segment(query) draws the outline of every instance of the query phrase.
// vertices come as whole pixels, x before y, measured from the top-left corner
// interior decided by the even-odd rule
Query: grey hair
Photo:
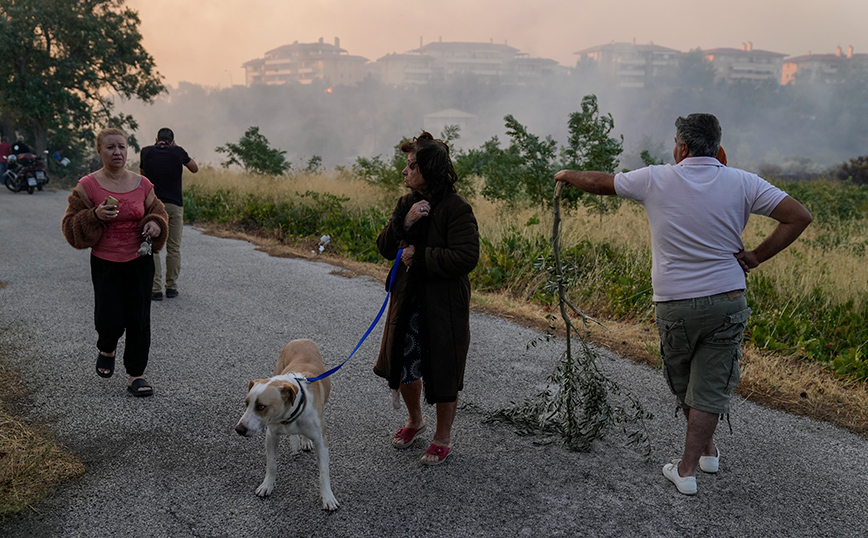
[[[688,156],[701,156],[716,157],[719,151],[722,134],[720,123],[714,115],[705,113],[694,113],[684,117],[680,117],[675,121],[677,138],[679,142],[687,144],[689,151]]]

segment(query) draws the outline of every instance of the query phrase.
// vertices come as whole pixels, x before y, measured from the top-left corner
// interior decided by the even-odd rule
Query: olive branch
[[[565,282],[560,254],[560,197],[564,183],[558,183],[555,190],[552,241],[554,253],[554,269],[560,313],[566,327],[566,349],[547,381],[547,388],[536,397],[486,415],[485,422],[503,422],[515,425],[519,435],[539,435],[544,438],[538,444],[548,444],[560,437],[571,450],[589,451],[594,441],[603,438],[611,427],[620,425],[628,438],[628,445],[644,447],[644,455],[650,455],[651,446],[645,421],[652,419],[653,415],[644,410],[638,399],[603,374],[598,367],[599,353],[588,344],[570,318],[568,309],[580,317],[586,329],[593,323],[601,324],[571,303],[565,296]],[[577,337],[579,347],[574,355],[572,334]],[[610,397],[618,397],[625,405],[612,404]]]

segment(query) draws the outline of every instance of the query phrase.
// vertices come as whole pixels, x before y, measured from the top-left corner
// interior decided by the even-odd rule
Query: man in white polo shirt
[[[812,216],[800,203],[755,174],[725,166],[726,158],[720,147],[721,127],[716,117],[710,114],[693,114],[676,119],[675,165],[657,165],[615,175],[600,172],[561,170],[554,179],[593,194],[614,195],[639,201],[645,208],[652,235],[652,285],[665,377],[689,423],[682,458],[664,466],[663,473],[682,494],[696,494],[696,471],[718,472],[720,454],[712,438],[721,415],[728,413],[731,394],[740,377],[741,342],[750,312],[744,294],[747,273],[791,244],[812,221]],[[753,250],[745,250],[741,236],[751,213],[767,216],[779,221],[774,231]]]

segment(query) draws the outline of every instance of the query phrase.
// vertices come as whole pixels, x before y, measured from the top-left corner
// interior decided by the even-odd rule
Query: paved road
[[[264,438],[246,439],[234,434],[248,380],[269,375],[281,347],[292,338],[311,337],[320,345],[328,365],[337,364],[349,353],[385,298],[381,283],[366,277],[346,279],[325,263],[270,257],[245,241],[218,239],[186,227],[180,297],[154,304],[151,362],[146,375],[158,391],[152,399],[136,399],[124,392],[125,375],[102,380],[94,374],[95,344],[87,252],[72,250],[58,231],[67,193],[12,194],[0,193],[0,281],[0,342],[34,393],[23,402],[30,415],[45,421],[88,466],[85,477],[57,489],[43,504],[0,527],[3,537],[152,537],[431,537],[576,536],[835,537],[868,535],[868,444],[863,438],[827,424],[764,409],[744,400],[735,401],[731,436],[726,428],[717,437],[723,455],[720,474],[699,476],[699,495],[685,498],[661,474],[661,465],[678,455],[684,432],[659,372],[607,354],[602,361],[607,372],[635,394],[657,417],[649,423],[654,449],[649,461],[627,446],[618,432],[597,443],[591,453],[574,453],[558,445],[538,446],[505,426],[483,424],[481,413],[537,394],[560,353],[562,342],[525,350],[534,332],[488,315],[472,315],[473,340],[463,401],[475,407],[458,411],[452,456],[438,468],[418,464],[424,445],[400,452],[389,447],[390,433],[404,422],[403,411],[391,410],[387,386],[370,371],[379,345],[380,328],[333,380],[332,398],[326,410],[331,450],[331,483],[342,508],[332,514],[320,510],[314,455],[288,456],[288,443],[282,443],[278,481],[272,496],[261,500],[253,494],[264,473]]]

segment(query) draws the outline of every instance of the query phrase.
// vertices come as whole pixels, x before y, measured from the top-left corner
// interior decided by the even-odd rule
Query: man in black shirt
[[[162,128],[158,132],[155,144],[141,149],[141,173],[154,184],[156,196],[164,203],[169,217],[169,234],[166,246],[166,272],[165,285],[167,298],[178,297],[177,279],[180,272],[181,258],[180,251],[183,221],[182,173],[185,166],[192,174],[198,171],[198,165],[183,148],[175,144],[173,131],[168,128]],[[152,300],[163,300],[162,268],[159,254],[154,256],[155,273],[152,289]]]
[[[18,155],[25,154],[31,154],[32,152],[31,148],[24,142],[24,137],[19,135],[17,138],[16,142],[12,147],[12,154]]]

